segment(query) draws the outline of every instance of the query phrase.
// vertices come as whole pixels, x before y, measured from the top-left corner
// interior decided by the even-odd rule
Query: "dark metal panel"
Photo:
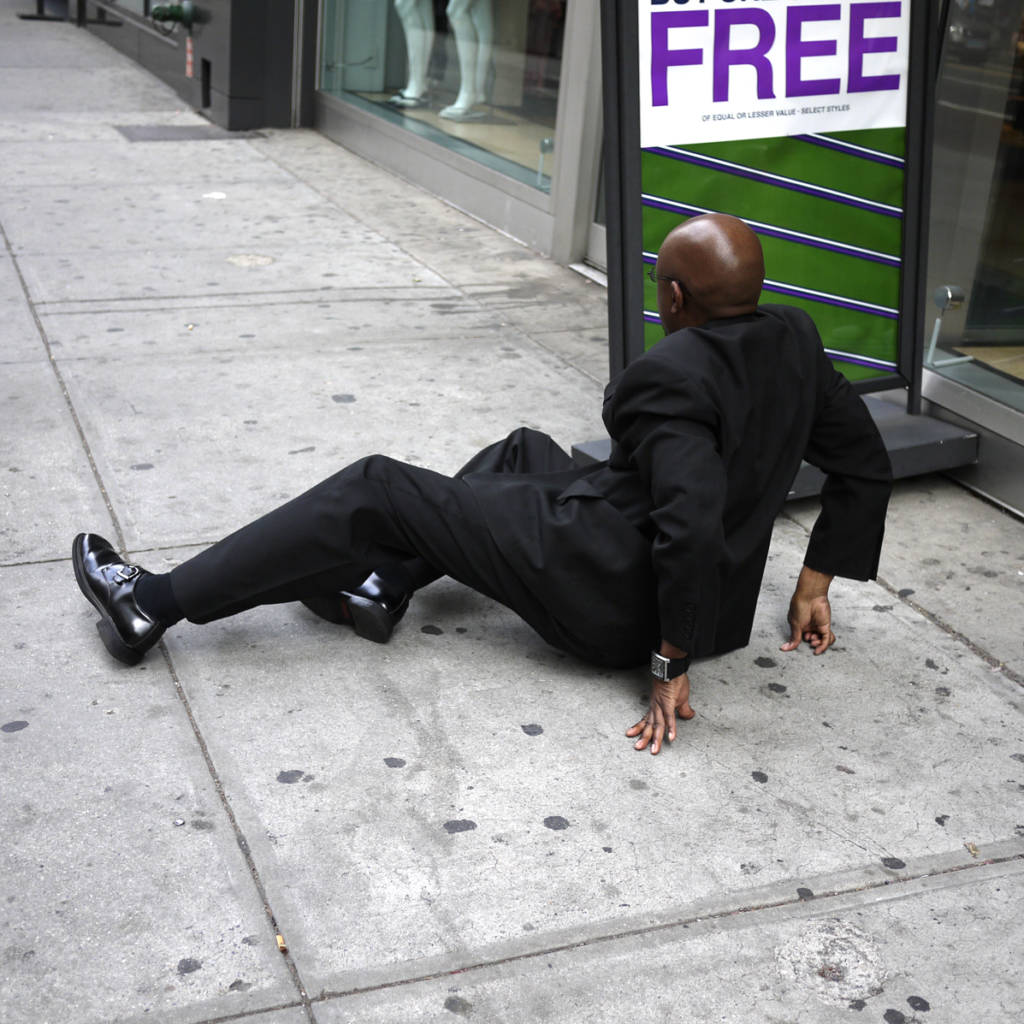
[[[198,79],[190,79],[185,76],[185,41],[187,33],[179,27],[172,35],[164,36],[152,31],[138,31],[138,23],[125,20],[122,32],[132,32],[137,35],[137,49],[133,59],[172,87],[191,107],[198,107],[200,100],[198,88]]]
[[[233,140],[263,137],[261,132],[234,133],[214,124],[180,125],[152,124],[154,125],[115,125],[116,129],[128,142],[187,141],[204,141]]]
[[[293,0],[285,3],[268,0],[264,7],[259,44],[252,49],[254,91],[249,94],[260,101],[263,108],[262,116],[266,125],[284,127],[291,126],[292,110],[291,95],[294,82],[293,77],[295,6],[303,0]]]
[[[970,422],[944,409],[933,408],[934,413],[962,426],[976,429],[979,435],[978,454],[977,461],[951,471],[949,475],[954,480],[1024,520],[1024,448],[984,427]]]
[[[921,412],[921,394],[925,336],[926,282],[934,101],[934,91],[938,54],[935,44],[935,4],[931,2],[911,3],[910,65],[908,83],[903,235],[903,272],[901,277],[898,370],[908,385],[907,411],[916,414]]]
[[[209,69],[207,106],[203,110],[204,114],[216,123],[228,128],[258,126],[245,123],[238,125],[232,110],[233,89],[232,84],[232,69],[234,54],[232,44],[232,0],[203,0],[199,25],[194,30],[196,52],[195,57],[198,75],[204,61],[208,63]]]
[[[185,75],[185,41],[189,33],[180,26],[165,34],[150,21],[120,10],[111,0],[89,0],[77,4],[78,25],[85,27],[85,12],[89,15],[87,28],[169,84],[191,106],[202,111],[212,121],[230,130],[291,126],[292,65],[295,3],[301,0],[201,0],[198,20],[191,33],[194,47],[194,78]],[[209,67],[209,95],[204,106],[202,69],[205,61]],[[315,60],[312,47],[308,59]]]
[[[246,124],[245,120],[262,120],[262,125],[285,127],[290,125],[294,18],[294,3],[269,0],[207,0],[216,18],[215,24],[223,25],[216,43],[216,55],[226,65],[219,79],[215,67],[212,88],[226,91],[232,110],[230,128],[260,127],[256,123]],[[200,53],[209,59],[210,42],[204,28],[203,37],[197,40],[197,61]]]
[[[640,157],[637,17],[635,5],[614,0],[601,0],[601,28],[605,127],[604,164],[606,201],[609,331],[609,365],[611,377],[643,352],[643,293],[639,255],[642,250],[642,234],[640,192]]]
[[[907,383],[901,376],[894,375],[876,379],[869,379],[851,382],[851,386],[858,394],[877,393],[892,390],[902,390],[907,387]]]
[[[67,0],[60,0],[56,5],[59,13],[52,14],[47,12],[47,5],[46,0],[36,0],[36,4],[35,13],[18,13],[18,18],[24,20],[61,21],[67,20],[68,16],[67,11]]]
[[[298,100],[298,126],[313,126],[315,119],[315,96],[319,55],[317,51],[318,34],[319,0],[297,0],[304,5],[304,15],[302,23],[300,92]]]

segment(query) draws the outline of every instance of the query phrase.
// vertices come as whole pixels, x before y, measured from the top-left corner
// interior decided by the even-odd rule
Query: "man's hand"
[[[831,628],[831,613],[828,592],[832,577],[804,566],[789,606],[788,620],[791,631],[791,638],[780,646],[782,651],[794,651],[803,640],[809,643],[815,655],[823,654],[836,640]]]
[[[686,720],[694,718],[695,713],[689,704],[690,686],[689,675],[685,673],[666,682],[652,678],[652,687],[649,710],[640,721],[625,732],[627,737],[640,737],[634,745],[636,750],[643,750],[650,746],[651,753],[657,755],[661,749],[663,740],[673,741],[676,736],[676,716]]]

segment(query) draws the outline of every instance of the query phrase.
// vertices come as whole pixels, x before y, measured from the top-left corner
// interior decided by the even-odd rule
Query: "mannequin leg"
[[[435,36],[432,0],[395,0],[396,11],[402,23],[405,36],[408,59],[409,73],[406,87],[390,99],[389,103],[399,106],[422,106],[428,85],[427,74]]]
[[[450,0],[447,9],[447,15],[455,37],[460,69],[460,90],[453,104],[441,110],[440,116],[454,120],[466,120],[483,116],[482,112],[474,110],[475,106],[485,100],[487,76],[489,72],[493,45],[493,13],[490,0]]]
[[[474,85],[475,103],[483,103],[487,97],[487,81],[491,68],[494,28],[493,10],[491,0],[476,0],[471,9],[471,14],[477,38],[477,46]]]

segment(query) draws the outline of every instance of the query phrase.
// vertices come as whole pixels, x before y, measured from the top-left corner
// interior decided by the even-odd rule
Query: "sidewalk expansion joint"
[[[901,592],[898,588],[879,575],[874,581],[895,598],[944,632],[951,638],[961,643],[993,669],[1018,685],[1024,687],[1024,676],[1007,666],[1006,664],[942,618]],[[809,535],[810,531],[805,525],[787,513],[782,513],[786,519]]]
[[[251,1021],[258,1024],[265,1015],[275,1013],[304,1008],[305,1004],[299,1001],[291,1001],[257,1009],[240,1011],[194,1021],[193,1024],[227,1024],[238,1021]]]
[[[28,559],[11,562],[0,562],[0,569],[11,569],[68,563],[70,559],[64,556],[58,556],[44,559]]]
[[[177,552],[184,548],[197,548],[204,549],[213,545],[213,540],[183,542],[179,544],[148,547],[133,549],[125,547],[121,550],[125,556],[138,556],[169,551]],[[56,556],[51,558],[33,559],[26,559],[9,562],[0,561],[0,569],[13,569],[70,563],[70,558],[66,556]]]
[[[960,642],[992,668],[1020,686],[1024,686],[1024,676],[1011,669],[1007,665],[936,614],[906,596],[901,595],[899,589],[883,578],[878,577],[876,582],[893,596],[925,618],[955,640]]]
[[[317,1004],[334,999],[381,991],[443,979],[507,965],[534,961],[545,957],[643,936],[651,936],[723,921],[734,922],[741,917],[768,911],[822,904],[828,901],[887,889],[894,890],[917,883],[1016,862],[1024,866],[1024,852],[1005,855],[920,873],[878,880],[816,893],[810,898],[799,896],[707,912],[684,918],[621,930],[520,953],[471,962],[455,967],[338,991],[324,991],[310,1000]]]
[[[273,935],[279,942],[280,930],[277,920],[269,901],[268,895],[252,854],[250,846],[242,830],[229,800],[207,744],[202,734],[165,642],[161,640],[158,645],[172,680],[178,699],[182,705],[221,804],[227,816],[237,844],[248,869]],[[299,996],[301,1006],[311,1024],[315,1024],[310,1001],[293,957],[286,947],[282,947],[281,952]]]
[[[115,512],[111,499],[100,473],[79,416],[70,395],[66,382],[54,356],[49,339],[27,285],[25,278],[2,223],[0,223],[0,236],[10,259],[46,354],[51,370],[55,377],[74,425],[94,479],[105,505],[114,528],[119,546],[123,549],[125,545],[125,537],[118,517]]]
[[[318,288],[270,289],[243,291],[155,295],[105,296],[85,298],[42,300],[34,304],[46,316],[79,315],[85,311],[79,308],[52,308],[88,306],[90,312],[120,312],[126,304],[146,302],[152,304],[144,308],[132,307],[129,312],[157,312],[176,307],[165,305],[169,303],[213,303],[223,299],[238,300],[238,303],[226,303],[227,308],[237,304],[250,305],[254,298],[264,297],[269,300],[257,305],[276,305],[288,302],[296,305],[328,302],[360,302],[375,298],[379,294],[389,298],[403,292],[412,293],[399,295],[403,301],[437,301],[440,292],[444,297],[455,291],[469,302],[473,298],[465,296],[455,285],[447,283],[443,285],[401,285],[394,287],[367,285],[349,287],[325,285]],[[294,296],[309,296],[299,302]]]

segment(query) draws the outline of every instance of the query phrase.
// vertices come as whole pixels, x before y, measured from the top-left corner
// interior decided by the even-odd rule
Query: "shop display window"
[[[1024,411],[1024,118],[1024,3],[1005,0],[971,3],[955,1],[950,6],[937,93],[928,275],[930,311],[934,324],[926,351],[925,367],[1011,407]]]
[[[319,89],[538,189],[549,192],[555,145],[555,124],[567,0],[324,0]]]
[[[144,18],[149,16],[151,8],[157,0],[116,0],[118,10],[132,14],[140,18]]]

